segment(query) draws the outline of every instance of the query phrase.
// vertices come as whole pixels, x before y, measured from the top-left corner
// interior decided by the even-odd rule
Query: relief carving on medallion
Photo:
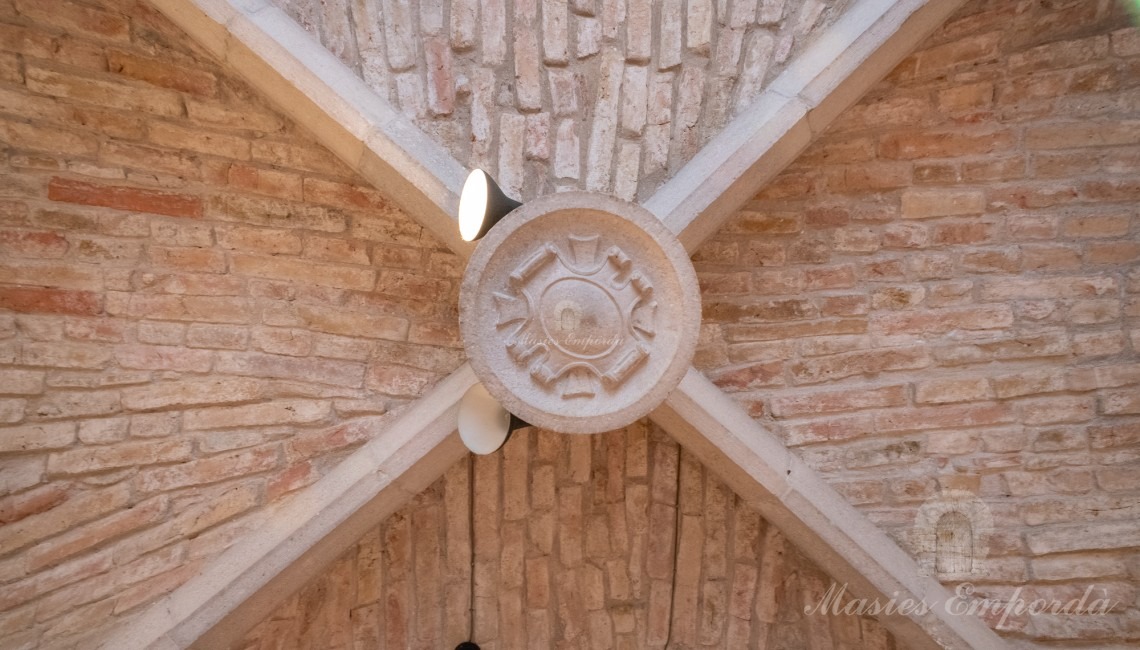
[[[649,357],[656,332],[656,304],[653,285],[619,246],[611,246],[603,253],[599,235],[570,235],[561,247],[548,242],[519,264],[508,277],[502,291],[496,291],[493,296],[498,312],[497,328],[505,334],[505,347],[517,364],[526,369],[536,385],[565,399],[591,399],[601,391],[619,388]]]

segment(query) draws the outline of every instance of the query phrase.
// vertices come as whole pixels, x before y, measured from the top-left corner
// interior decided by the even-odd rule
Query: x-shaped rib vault
[[[112,633],[101,648],[221,648],[230,645],[373,526],[443,474],[467,453],[455,432],[458,401],[477,380],[465,363],[322,479],[274,507],[265,524],[238,541],[191,580]],[[949,615],[941,605],[951,596],[934,578],[922,577],[915,561],[828,486],[826,482],[693,367],[688,369],[675,390],[649,416],[836,580],[845,581],[858,597],[923,601],[931,606],[925,614],[882,616],[881,622],[908,648],[1002,648],[1006,644],[976,617]],[[460,239],[454,216],[466,170],[442,148],[381,99],[288,16],[266,0],[151,0],[153,4],[232,70],[244,78],[367,180],[381,189],[430,232],[465,259],[473,247]],[[743,204],[797,156],[843,110],[852,104],[959,6],[963,0],[857,0],[745,110],[642,206],[662,221],[690,254]]]

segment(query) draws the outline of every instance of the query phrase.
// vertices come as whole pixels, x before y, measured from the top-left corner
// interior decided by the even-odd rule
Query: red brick
[[[69,343],[52,341],[47,343],[26,343],[22,346],[21,355],[21,365],[63,368],[98,369],[106,367],[111,358],[110,352],[105,346],[93,343]]]
[[[108,68],[111,72],[147,82],[151,84],[200,96],[210,97],[216,94],[217,86],[217,79],[212,73],[192,67],[185,62],[179,63],[141,56],[118,49],[110,49],[106,52]]]
[[[167,509],[167,501],[165,497],[157,497],[89,524],[74,528],[59,536],[36,546],[28,555],[29,568],[33,570],[54,564],[105,542],[158,522]]]
[[[0,308],[27,313],[53,313],[92,316],[102,313],[102,297],[98,294],[86,291],[74,291],[55,289],[0,286]]]
[[[767,325],[735,325],[727,331],[727,338],[730,342],[775,340],[787,338],[852,334],[861,334],[867,332],[867,321],[863,319],[833,319],[812,321],[803,323]]]
[[[849,264],[826,267],[820,267],[809,269],[804,272],[804,278],[807,290],[823,290],[851,288],[856,285],[855,267]]]
[[[909,160],[923,158],[947,158],[970,155],[991,154],[1008,150],[1014,145],[1013,133],[1002,130],[981,133],[961,132],[940,132],[921,131],[897,133],[888,133],[881,137],[879,147],[880,155],[886,159]]]
[[[1102,215],[1071,217],[1064,220],[1062,224],[1062,234],[1069,237],[1088,238],[1099,238],[1118,237],[1128,234],[1132,219],[1129,214],[1118,214],[1116,215]]]
[[[943,333],[958,329],[972,330],[1001,329],[1010,326],[1013,322],[1013,314],[1009,305],[991,305],[960,309],[945,309],[913,312],[909,311],[871,315],[871,328],[888,335],[903,333]]]
[[[990,387],[986,377],[972,377],[970,378],[938,379],[919,382],[915,384],[915,402],[922,404],[939,404],[985,400],[991,397]]]
[[[186,430],[225,429],[240,427],[264,427],[287,424],[307,424],[323,420],[330,415],[330,403],[322,400],[278,399],[273,401],[251,405],[198,408],[184,415],[184,426]]]
[[[364,365],[357,363],[321,359],[289,357],[250,352],[233,352],[226,351],[218,353],[215,372],[250,376],[285,379],[347,387],[360,387],[364,379]]]
[[[250,160],[250,141],[240,136],[169,122],[153,121],[148,124],[147,139],[157,145],[174,149],[182,149],[210,156],[242,161]]]
[[[1023,257],[1023,270],[1028,271],[1046,271],[1079,270],[1081,265],[1079,247],[1063,245],[1027,245],[1020,246]]]
[[[268,483],[266,487],[266,498],[268,502],[272,502],[287,493],[315,482],[320,476],[309,461],[305,461],[292,466],[276,474]]]
[[[313,264],[305,260],[234,254],[232,260],[234,272],[242,274],[281,280],[287,280],[361,291],[371,291],[376,283],[375,271],[365,268],[323,265],[319,274],[313,274]]]
[[[1124,390],[1110,391],[1102,394],[1100,398],[1102,411],[1106,414],[1115,415],[1136,414],[1140,414],[1140,390],[1132,389],[1126,389]]]
[[[784,384],[783,371],[784,365],[782,361],[772,361],[772,362],[752,364],[744,367],[730,370],[722,370],[715,373],[711,378],[714,383],[726,391],[733,392],[747,391],[766,386],[778,386]]]
[[[17,0],[20,13],[27,18],[57,29],[65,28],[69,31],[77,33],[86,33],[112,41],[125,42],[130,38],[130,23],[125,16],[64,0],[54,2],[49,6],[30,0]]]
[[[197,248],[177,248],[154,246],[148,246],[147,251],[147,258],[153,268],[209,273],[223,273],[226,269],[226,261],[224,253],[220,250]]]
[[[366,187],[309,177],[305,177],[303,184],[304,199],[309,202],[327,205],[334,207],[392,213],[396,210],[392,204],[377,191]]]
[[[865,389],[850,389],[834,391],[808,393],[801,395],[776,397],[770,400],[770,408],[773,415],[780,418],[787,417],[794,417],[810,414],[827,413],[888,407],[905,405],[907,398],[905,384],[879,388]]]
[[[698,281],[701,295],[720,295],[747,294],[751,292],[751,274],[746,272],[722,273],[698,272]]]
[[[135,318],[149,318],[167,320],[219,323],[247,323],[250,318],[250,310],[248,302],[241,298],[205,296],[147,295],[137,293],[124,296],[113,305],[108,301],[107,312],[112,315],[119,315]]]
[[[298,174],[266,169],[240,163],[235,163],[229,166],[228,181],[230,185],[256,193],[294,201],[303,200],[302,177]]]
[[[1065,376],[1063,371],[1055,369],[1039,369],[992,377],[991,382],[995,395],[1000,398],[1006,398],[1062,391],[1066,388]]]
[[[0,50],[19,53],[42,59],[50,59],[55,45],[50,35],[44,32],[31,28],[10,24],[2,24],[0,28]]]
[[[129,345],[115,347],[115,358],[120,367],[155,370],[173,370],[185,372],[208,372],[212,365],[213,357],[210,352],[202,350],[192,350],[180,347],[168,346]]]
[[[370,439],[376,432],[378,424],[375,420],[366,420],[340,425],[330,429],[313,432],[305,432],[294,435],[286,444],[286,457],[288,463],[296,463],[334,450],[352,446]]]
[[[875,374],[883,371],[924,368],[929,365],[930,359],[924,347],[920,346],[912,346],[852,352],[797,361],[790,364],[789,370],[795,384],[809,384],[835,380],[862,374]]]
[[[725,232],[734,232],[744,234],[793,234],[802,231],[802,219],[799,215],[790,213],[769,213],[746,210],[740,212],[725,225]]]
[[[118,80],[94,76],[88,73],[72,74],[28,64],[25,71],[27,87],[32,91],[86,104],[91,104],[119,111],[133,111],[169,117],[180,117],[182,110],[181,99],[177,92],[155,88],[142,88],[123,83]]]
[[[784,426],[785,439],[788,445],[793,446],[826,442],[841,442],[866,436],[875,432],[873,416],[866,414],[857,414],[840,417],[835,417],[812,421],[791,423]]]
[[[796,320],[818,317],[818,309],[809,300],[795,299],[785,300],[772,300],[742,304],[726,302],[707,302],[703,305],[704,319],[712,321],[728,322],[739,321],[744,322]]]
[[[993,249],[966,253],[962,256],[961,263],[962,268],[968,271],[987,273],[994,272],[1015,273],[1021,268],[1021,251],[1017,249]]]
[[[167,467],[155,468],[142,471],[135,479],[136,488],[145,493],[164,491],[191,486],[204,485],[238,477],[270,471],[278,465],[280,450],[276,443],[257,448],[212,456],[208,458],[189,461]]]
[[[980,161],[971,161],[963,162],[961,175],[963,182],[974,183],[986,181],[995,181],[1016,180],[1024,177],[1026,172],[1026,160],[1024,156],[1016,155],[1009,155],[1005,156],[988,156]]]
[[[67,498],[66,484],[55,483],[44,485],[0,500],[0,525],[7,525],[29,516],[41,513],[59,504]]]
[[[1134,202],[1140,200],[1140,181],[1131,178],[1121,179],[1090,181],[1083,183],[1080,188],[1080,195],[1086,199],[1094,201],[1127,202]]]
[[[418,397],[441,377],[437,374],[419,369],[403,366],[392,366],[385,364],[376,364],[371,366],[365,379],[365,385],[370,389],[388,395],[396,397]]]
[[[1081,422],[1090,420],[1095,414],[1095,404],[1092,396],[1051,396],[1053,397],[1034,398],[1018,401],[1017,405],[1020,421],[1032,425],[1050,424],[1066,422]]]
[[[122,402],[124,407],[133,410],[148,410],[164,408],[242,402],[262,398],[262,382],[253,379],[226,377],[197,379],[185,379],[152,383],[145,386],[123,389]]]
[[[69,130],[11,121],[0,118],[0,140],[16,149],[48,152],[55,155],[93,156],[98,146],[97,141],[88,134],[80,134]]]
[[[912,176],[911,164],[875,161],[862,164],[827,169],[827,182],[829,189],[838,192],[865,192],[894,189],[908,186],[911,182]]]
[[[924,50],[917,54],[917,73],[924,76],[938,74],[966,64],[977,64],[996,59],[999,54],[1000,30],[987,33],[970,36]]]
[[[904,218],[924,219],[932,217],[974,215],[982,214],[985,210],[986,204],[984,193],[980,190],[942,189],[911,189],[903,192],[901,199],[901,213]]]
[[[48,473],[70,475],[104,471],[126,467],[183,461],[191,457],[191,443],[187,440],[158,440],[160,441],[126,442],[105,446],[86,446],[68,451],[52,453],[48,459]]]
[[[202,216],[202,203],[200,197],[158,190],[142,189],[123,186],[104,185],[55,177],[50,182],[48,188],[48,198],[52,200],[87,205],[99,206],[165,215],[197,218]]]
[[[1022,300],[1036,298],[1048,299],[1093,297],[1114,294],[1118,288],[1116,280],[1110,276],[1073,276],[1056,278],[1015,278],[985,281],[980,289],[982,299],[991,301]]]
[[[14,524],[0,527],[0,553],[6,553],[36,541],[49,537],[106,514],[120,509],[130,502],[130,492],[128,486],[123,483],[108,488],[80,491],[46,512],[27,517]]]
[[[931,406],[909,409],[899,409],[877,413],[875,417],[875,433],[902,433],[902,432],[984,426],[1010,422],[1015,419],[1008,405],[990,402],[965,405]]]
[[[1092,242],[1086,245],[1084,259],[1089,265],[1105,265],[1134,264],[1140,260],[1140,243],[1131,241],[1114,241],[1112,242]]]
[[[329,262],[336,262],[352,264],[366,265],[370,263],[367,245],[362,242],[328,237],[310,236],[305,239],[303,257]]]
[[[147,146],[114,140],[109,140],[100,144],[99,160],[102,165],[114,165],[151,172],[161,172],[181,178],[196,179],[200,177],[199,163],[196,157],[183,151]]]

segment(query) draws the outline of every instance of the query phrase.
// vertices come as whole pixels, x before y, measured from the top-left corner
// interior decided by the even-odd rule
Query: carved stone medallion
[[[493,228],[478,245],[465,270],[460,297],[460,326],[469,360],[485,388],[511,412],[535,425],[566,433],[596,433],[622,427],[648,414],[675,388],[690,364],[699,332],[700,300],[695,273],[683,248],[661,222],[641,207],[604,196],[584,193],[560,193],[526,203]]]

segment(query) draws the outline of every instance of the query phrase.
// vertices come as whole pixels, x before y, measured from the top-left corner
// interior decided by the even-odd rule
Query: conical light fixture
[[[483,170],[475,169],[468,175],[461,194],[458,215],[460,233],[463,241],[475,241],[483,237],[495,224],[522,204],[505,195],[501,189]]]
[[[466,447],[475,454],[484,455],[493,453],[503,446],[513,431],[530,425],[505,409],[487,391],[482,384],[476,384],[466,392],[459,405],[458,426],[460,437]]]

